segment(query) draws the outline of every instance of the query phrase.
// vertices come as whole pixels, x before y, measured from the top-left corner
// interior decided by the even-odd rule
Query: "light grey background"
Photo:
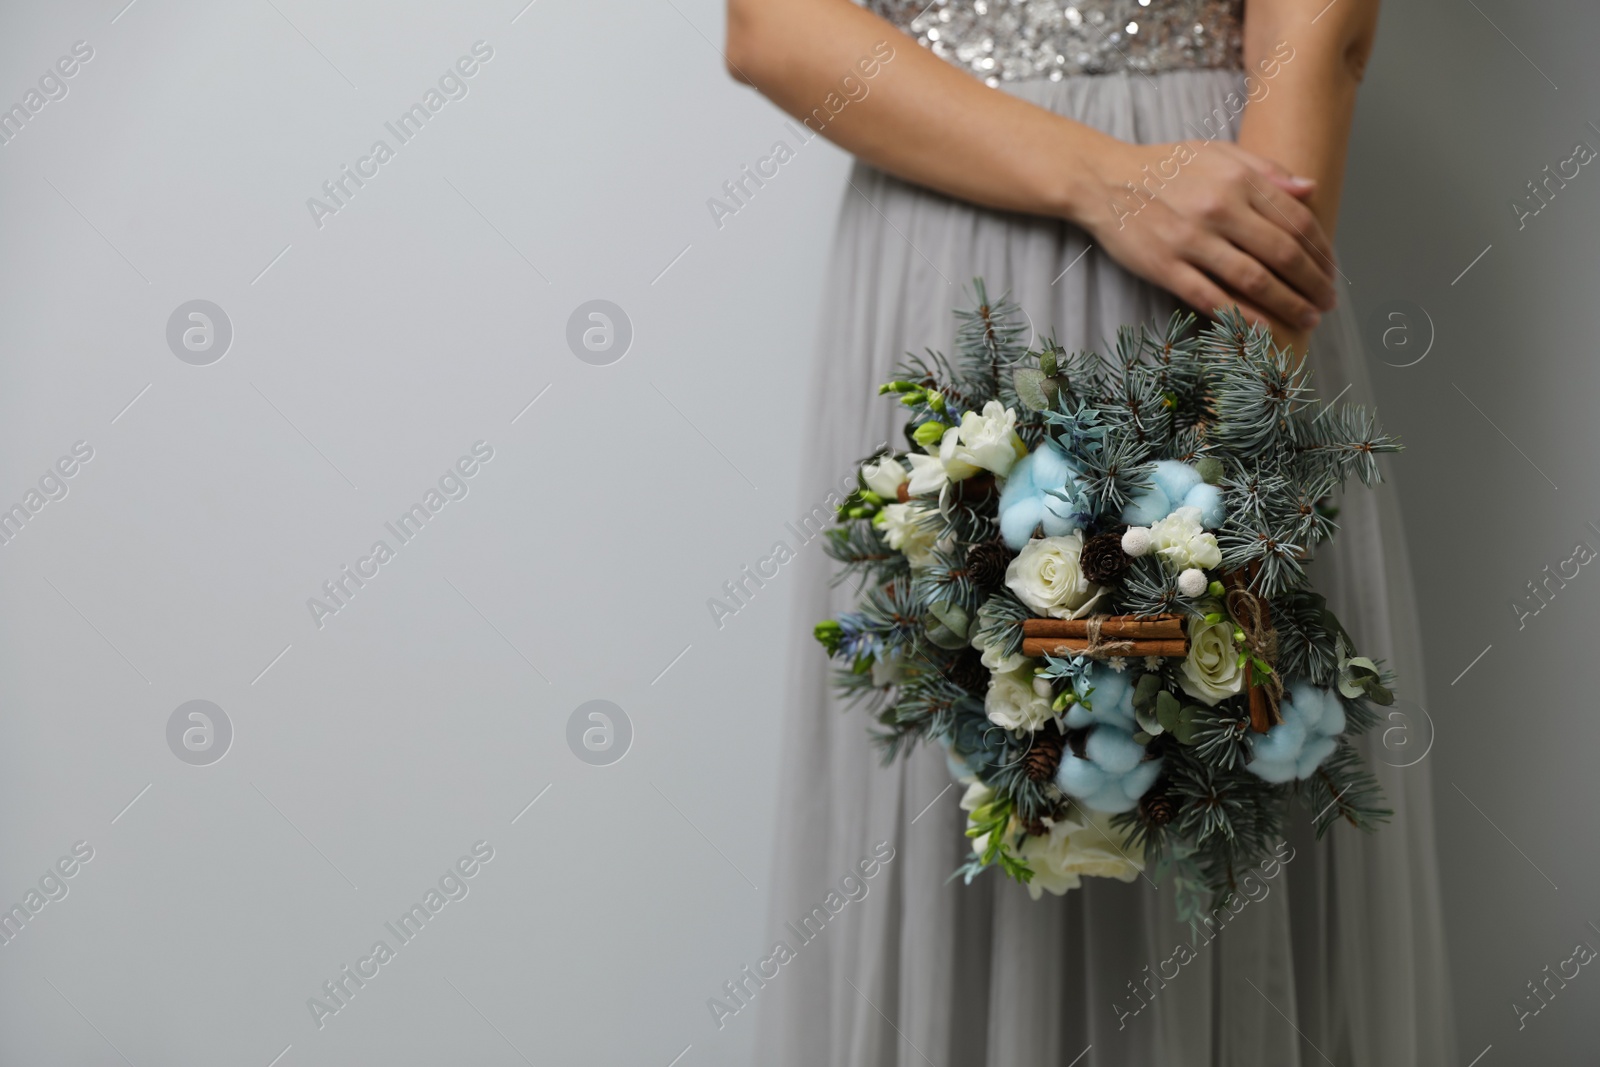
[[[424,4],[114,2],[0,6],[0,103],[8,106],[79,39],[95,56],[0,154],[0,505],[9,506],[80,439],[95,455],[0,555],[0,904],[15,902],[80,839],[96,854],[0,955],[0,1064],[668,1063],[759,1063],[750,1012],[717,1031],[704,1003],[770,942],[764,910],[791,575],[781,574],[719,631],[705,604],[806,510],[796,474],[807,431],[797,415],[844,156],[817,140],[719,229],[705,201],[786,134],[781,114],[724,77],[714,0]],[[1357,125],[1342,240],[1349,298],[1365,309],[1406,298],[1426,308],[1438,337],[1423,363],[1376,370],[1384,417],[1411,447],[1398,462],[1428,634],[1435,790],[1463,1050],[1492,1064],[1588,1062],[1600,979],[1584,974],[1519,1034],[1510,1003],[1598,922],[1592,667],[1599,579],[1587,569],[1520,632],[1510,603],[1600,521],[1592,329],[1600,176],[1591,165],[1519,233],[1508,201],[1581,139],[1600,147],[1592,8],[1421,0],[1389,6]],[[305,1004],[480,839],[496,850],[469,888],[319,1031]],[[495,458],[321,630],[305,605],[479,440]],[[494,58],[320,230],[304,205],[480,39]],[[210,367],[180,362],[164,340],[168,315],[191,299],[215,301],[232,319],[232,349]],[[625,359],[592,367],[567,349],[567,317],[595,298],[622,306],[635,333]],[[568,749],[568,717],[590,699],[616,702],[634,730],[625,759],[592,767]],[[181,762],[166,745],[168,716],[199,698],[230,716],[232,749],[209,767]]]

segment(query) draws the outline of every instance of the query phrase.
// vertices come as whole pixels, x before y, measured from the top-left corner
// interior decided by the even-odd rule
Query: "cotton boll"
[[[1080,758],[1067,751],[1063,756],[1056,775],[1056,782],[1063,792],[1071,796],[1086,797],[1104,788],[1107,781],[1106,774],[1088,760]]]
[[[1131,799],[1138,800],[1150,789],[1158,777],[1162,768],[1162,760],[1143,761],[1122,779],[1122,786],[1125,792]]]
[[[1287,716],[1283,722],[1270,728],[1266,733],[1255,737],[1253,743],[1253,752],[1258,759],[1268,762],[1292,761],[1296,758],[1305,743],[1307,732],[1303,724]]]
[[[1040,499],[1042,515],[1041,521],[1046,536],[1063,536],[1079,529],[1079,523],[1069,504],[1062,499],[1046,495]]]
[[[1083,806],[1091,810],[1107,814],[1118,814],[1130,811],[1137,806],[1138,798],[1130,798],[1119,786],[1109,786],[1079,800]]]
[[[1250,761],[1247,768],[1265,781],[1275,784],[1281,784],[1294,780],[1297,776],[1297,769],[1294,763],[1257,760]]]
[[[1029,455],[1031,485],[1039,490],[1061,490],[1078,472],[1063,451],[1053,445],[1045,444]]]
[[[1097,766],[1109,774],[1119,776],[1127,774],[1138,766],[1144,757],[1144,749],[1128,734],[1113,727],[1100,726],[1089,735],[1085,747],[1086,756]]]
[[[1246,767],[1264,780],[1275,783],[1310,777],[1327,757],[1337,749],[1337,736],[1345,730],[1347,723],[1343,704],[1333,691],[1299,682],[1286,693],[1280,707],[1282,722],[1250,741],[1253,757]]]
[[[1319,736],[1308,740],[1295,762],[1297,777],[1304,779],[1311,776],[1325,759],[1335,750],[1337,743],[1333,737]]]
[[[1176,460],[1163,460],[1156,463],[1151,474],[1151,480],[1156,488],[1160,489],[1169,501],[1180,501],[1195,487],[1202,483],[1201,476],[1195,468]]]
[[[1132,525],[1147,526],[1167,516],[1172,510],[1171,501],[1158,486],[1135,493],[1121,515],[1121,520]]]
[[[1217,486],[1201,483],[1192,487],[1182,499],[1182,506],[1196,507],[1201,513],[1201,524],[1208,529],[1215,529],[1221,526],[1225,517],[1225,511],[1222,492]]]
[[[1067,715],[1067,725],[1079,728],[1102,723],[1123,728],[1130,734],[1137,729],[1132,701],[1133,691],[1133,672],[1118,672],[1101,665],[1092,665],[1074,680],[1074,690],[1079,699],[1088,701],[1093,710],[1085,709],[1082,704],[1074,705]]]
[[[1027,543],[1041,520],[1043,513],[1043,503],[1036,497],[1024,497],[1012,502],[1009,506],[1002,500],[1000,512],[1000,524],[1002,537],[1007,546],[1019,552]]]

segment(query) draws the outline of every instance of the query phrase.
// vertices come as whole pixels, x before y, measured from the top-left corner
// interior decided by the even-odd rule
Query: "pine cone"
[[[948,678],[957,685],[980,698],[986,693],[991,677],[990,671],[982,664],[980,655],[975,651],[969,649],[960,654],[953,662],[947,672]]]
[[[1022,760],[1024,771],[1031,781],[1046,781],[1054,776],[1062,758],[1064,738],[1052,722],[1032,735],[1031,747]]]
[[[968,576],[980,590],[995,589],[1003,580],[1012,555],[1002,541],[990,541],[973,546],[967,554],[966,567]]]
[[[1141,801],[1140,808],[1143,816],[1149,823],[1159,826],[1169,824],[1177,814],[1177,805],[1164,788],[1160,792],[1148,792]]]
[[[1109,531],[1092,537],[1085,544],[1081,552],[1080,565],[1085,578],[1097,584],[1112,584],[1120,580],[1131,564],[1131,558],[1121,549],[1121,534]]]

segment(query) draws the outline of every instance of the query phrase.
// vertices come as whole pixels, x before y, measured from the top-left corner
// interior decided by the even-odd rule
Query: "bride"
[[[1204,311],[1233,304],[1310,358],[1321,396],[1371,400],[1333,241],[1356,91],[1375,36],[1378,0],[864,0],[730,0],[726,56],[731,73],[857,157],[836,229],[810,411],[805,488],[816,497],[897,430],[897,408],[873,395],[903,353],[952,349],[954,318],[976,276],[1032,314],[1033,329],[1070,349],[1097,348],[1118,329],[1186,306]],[[843,912],[798,962],[761,993],[758,1063],[839,1067],[1010,1065],[1443,1065],[1454,1061],[1426,764],[1398,770],[1364,739],[1397,816],[1376,836],[1337,827],[1321,842],[1291,837],[1280,873],[1214,942],[1201,945],[1175,918],[1170,890],[1103,879],[1040,901],[999,877],[947,883],[967,847],[957,790],[936,747],[881,768],[862,716],[843,715],[830,697],[826,659],[809,638],[810,624],[845,609],[849,590],[828,591],[828,560],[807,552],[784,735],[784,770],[771,925],[801,917],[866,855],[886,856],[870,896]],[[1397,507],[1388,489],[1348,497],[1315,579],[1360,646],[1394,665],[1411,700],[1423,701],[1416,616]],[[1149,979],[1178,944],[1195,944],[1194,959],[1170,982]]]

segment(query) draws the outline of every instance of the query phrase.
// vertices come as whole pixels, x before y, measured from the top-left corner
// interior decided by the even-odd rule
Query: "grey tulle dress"
[[[830,589],[831,564],[815,546],[804,553],[783,735],[780,819],[768,926],[798,954],[750,998],[758,1020],[757,1063],[817,1067],[1103,1067],[1455,1065],[1426,761],[1413,766],[1382,747],[1380,727],[1362,741],[1397,815],[1375,836],[1339,824],[1322,842],[1292,836],[1293,857],[1216,939],[1207,942],[1177,920],[1170,888],[1086,877],[1082,888],[1037,900],[992,869],[970,885],[948,879],[968,853],[960,795],[937,745],[883,767],[864,711],[844,709],[830,692],[828,662],[809,634],[813,623],[847,608],[850,589]],[[899,440],[900,408],[875,394],[904,353],[954,349],[953,307],[969,306],[973,276],[1020,302],[1036,331],[1072,348],[1097,348],[1121,326],[1170,314],[1174,299],[1124,271],[1070,224],[978,209],[857,164],[845,189],[825,293],[806,444],[805,507],[821,501],[879,443]],[[1224,0],[934,0],[870,0],[867,6],[989,84],[1124,139],[1149,143],[1233,134],[1245,87],[1238,54],[1243,4]],[[1402,696],[1426,704],[1411,578],[1392,484],[1346,494],[1337,536],[1320,551],[1315,580],[1362,650],[1399,670]],[[1320,325],[1309,348],[1319,395],[1374,402],[1344,287],[1339,308]],[[802,948],[787,927],[817,909],[882,841],[895,851],[865,888]],[[1147,981],[1180,943],[1198,946],[1172,982]]]

